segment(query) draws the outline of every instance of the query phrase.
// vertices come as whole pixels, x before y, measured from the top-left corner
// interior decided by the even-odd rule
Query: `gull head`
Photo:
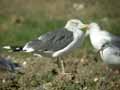
[[[80,29],[86,28],[87,26],[87,25],[82,23],[79,19],[72,19],[70,20],[66,23],[65,28],[69,30]]]
[[[100,30],[100,28],[98,24],[94,22],[93,22],[88,25],[88,29],[91,29],[89,30],[93,29]]]
[[[88,34],[100,31],[100,27],[97,23],[93,22],[91,23],[85,26],[87,26],[87,32],[86,33]]]

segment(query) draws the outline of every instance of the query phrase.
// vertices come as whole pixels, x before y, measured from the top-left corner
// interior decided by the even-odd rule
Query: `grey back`
[[[63,28],[63,29],[56,30],[52,32],[49,32],[41,36],[40,35],[41,39],[36,39],[32,41],[29,42],[28,47],[32,47],[35,51],[56,51],[64,48],[70,43],[73,41],[73,33],[72,32],[67,30]]]

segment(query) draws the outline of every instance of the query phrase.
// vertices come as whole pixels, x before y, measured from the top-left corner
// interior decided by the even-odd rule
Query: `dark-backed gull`
[[[70,52],[76,48],[80,47],[80,46],[82,43],[85,36],[84,32],[79,29],[81,29],[86,27],[86,25],[81,22],[82,21],[75,19],[71,19],[73,20],[69,20],[66,24],[64,28],[49,32],[46,32],[48,33],[42,35],[36,39],[28,42],[23,48],[23,51],[27,52],[31,52],[36,53],[41,55],[50,57],[55,58],[61,57],[61,56],[65,55],[65,54]],[[63,62],[63,60],[60,60],[61,64],[62,72],[62,74],[65,74]]]

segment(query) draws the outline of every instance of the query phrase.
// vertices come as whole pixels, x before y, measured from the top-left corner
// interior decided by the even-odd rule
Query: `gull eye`
[[[75,25],[77,26],[78,24],[76,21]]]
[[[78,26],[78,23],[76,22],[72,22],[72,25],[77,26]]]

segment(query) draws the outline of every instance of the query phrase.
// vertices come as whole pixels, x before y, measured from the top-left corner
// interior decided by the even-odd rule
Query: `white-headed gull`
[[[104,30],[101,30],[100,26],[96,23],[90,23],[88,26],[88,30],[90,38],[91,43],[94,48],[98,51],[100,48],[101,50],[101,46],[107,42],[116,41],[120,41],[120,37],[114,35]]]
[[[85,34],[81,29],[86,27],[87,26],[80,21],[81,20],[76,19],[72,19],[70,20],[66,23],[66,24],[64,28],[52,31],[42,35],[36,39],[28,42],[23,48],[23,51],[27,52],[31,52],[36,53],[41,55],[50,57],[55,58],[61,57],[62,56],[81,46],[82,43],[84,39],[85,35]],[[60,60],[61,64],[62,72],[62,74],[65,74],[63,62],[63,60]]]

